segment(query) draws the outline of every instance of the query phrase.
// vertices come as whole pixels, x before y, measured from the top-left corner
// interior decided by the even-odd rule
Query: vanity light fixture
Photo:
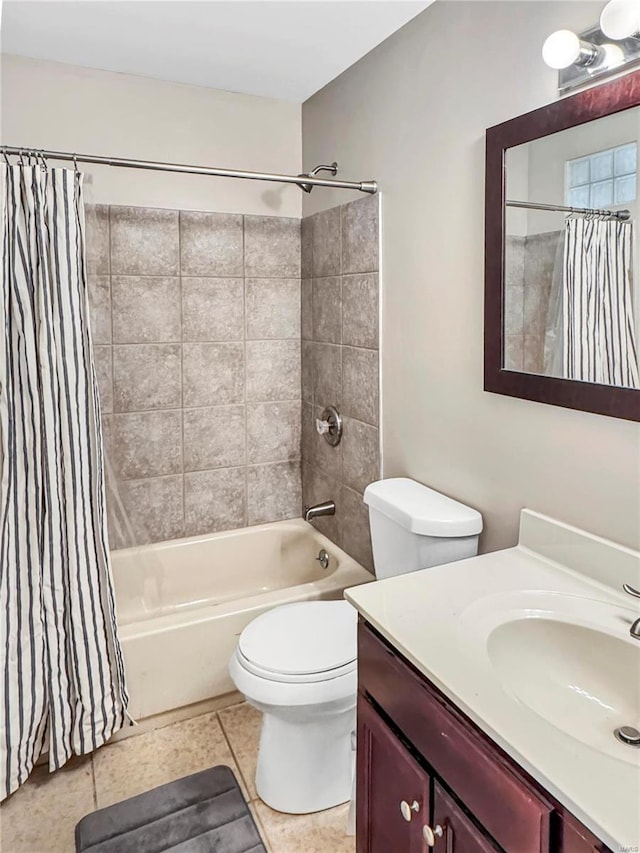
[[[566,29],[555,31],[545,40],[542,51],[543,59],[548,66],[559,71],[558,89],[563,92],[615,72],[628,65],[640,63],[640,0],[611,0],[603,11],[601,19],[605,24],[601,27],[596,27],[579,34]],[[638,31],[638,38],[630,34],[633,30]]]

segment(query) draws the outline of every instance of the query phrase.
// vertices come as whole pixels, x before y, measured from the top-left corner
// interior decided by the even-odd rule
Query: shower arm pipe
[[[198,166],[92,155],[9,146],[0,146],[0,155],[24,157],[29,156],[55,160],[87,163],[117,167],[208,176],[222,177],[295,184],[300,185],[301,181],[310,186],[318,186],[352,190],[372,194],[378,191],[377,183],[373,181],[354,182],[303,176],[297,176]]]

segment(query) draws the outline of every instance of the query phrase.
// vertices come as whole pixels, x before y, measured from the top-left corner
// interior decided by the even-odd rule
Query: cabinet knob
[[[405,821],[410,822],[413,816],[413,813],[417,813],[420,811],[420,807],[419,803],[415,799],[410,805],[407,801],[403,800],[400,804],[401,813]]]
[[[428,825],[423,825],[423,836],[424,840],[428,846],[432,847],[435,845],[437,838],[441,838],[443,836],[444,832],[443,828],[439,825],[436,825],[433,829]]]

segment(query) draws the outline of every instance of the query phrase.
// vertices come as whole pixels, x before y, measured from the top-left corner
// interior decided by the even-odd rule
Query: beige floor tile
[[[255,821],[264,844],[268,853],[277,853],[269,844],[267,836],[266,831],[263,826],[256,808],[257,804],[254,802],[249,804],[249,808]]]
[[[255,806],[273,853],[348,853],[355,853],[355,837],[346,835],[347,819],[349,804],[308,815],[288,815],[271,810],[264,803],[257,801]]]
[[[158,729],[143,735],[107,745],[94,754],[94,772],[98,807],[103,807],[125,799],[179,778],[219,764],[230,766],[242,784],[239,772],[221,728],[216,713],[210,713]]]
[[[260,733],[262,717],[261,713],[247,703],[243,703],[219,711],[219,716],[223,729],[226,734],[252,800],[257,797],[255,786],[255,777]]]
[[[93,778],[90,758],[74,759],[63,768],[51,774],[46,767],[36,768],[26,783],[0,806],[0,852],[5,853],[73,853],[75,847],[74,836],[75,826],[82,817],[95,809]]]

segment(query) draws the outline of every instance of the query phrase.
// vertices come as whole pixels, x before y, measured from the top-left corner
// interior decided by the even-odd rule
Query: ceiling
[[[304,101],[429,5],[432,0],[257,0],[85,0],[0,0],[2,11],[1,46],[3,52],[126,73],[299,102]]]

